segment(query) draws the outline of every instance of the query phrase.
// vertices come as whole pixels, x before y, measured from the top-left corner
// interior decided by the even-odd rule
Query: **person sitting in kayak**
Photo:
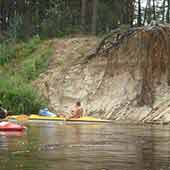
[[[71,117],[70,115],[69,119],[74,118],[79,118],[83,116],[83,109],[81,105],[80,101],[77,102],[72,106],[71,111]]]
[[[0,104],[0,119],[5,119],[6,118],[8,113],[6,109],[3,108],[1,102]]]

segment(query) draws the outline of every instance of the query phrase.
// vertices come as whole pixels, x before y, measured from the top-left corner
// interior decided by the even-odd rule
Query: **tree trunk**
[[[156,20],[156,9],[155,4],[155,0],[153,0],[153,19]]]
[[[151,4],[151,0],[148,0],[148,5],[147,9],[148,13],[147,12],[148,18],[147,16],[148,20],[147,18],[147,23],[150,24],[152,19],[152,15]]]
[[[2,25],[3,27],[2,20],[3,22],[2,17],[3,13],[2,12],[3,8],[3,4],[1,0],[0,3],[0,35],[2,32]]]
[[[166,17],[167,24],[168,23],[170,23],[170,0],[167,0],[168,6]]]
[[[135,6],[135,1],[133,0],[129,0],[129,11],[128,9],[129,16],[129,20],[128,18],[129,21],[129,23],[132,27],[133,25],[134,16]]]
[[[138,0],[138,18],[137,23],[138,21],[138,26],[141,26],[141,0]]]
[[[82,31],[84,32],[85,31],[86,17],[86,10],[87,0],[81,0],[81,23]]]
[[[2,1],[1,4],[1,27],[2,31],[5,31],[6,27],[6,18],[5,5],[5,1]]]
[[[164,23],[165,19],[165,4],[166,0],[164,0],[162,6],[162,20]]]
[[[96,34],[97,30],[97,12],[98,0],[93,0],[93,8],[92,21],[92,34]]]
[[[144,26],[146,21],[147,15],[147,6],[148,2],[147,0],[146,6],[144,10],[144,15],[143,24]]]

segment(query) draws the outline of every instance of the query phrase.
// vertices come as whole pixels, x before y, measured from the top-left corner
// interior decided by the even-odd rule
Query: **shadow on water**
[[[145,125],[141,126],[131,125],[109,124],[77,125],[79,124],[73,125],[48,123],[33,123],[27,125],[28,127],[27,131],[21,134],[0,133],[0,170],[44,170],[112,170],[166,170],[170,169],[170,126],[155,126]]]

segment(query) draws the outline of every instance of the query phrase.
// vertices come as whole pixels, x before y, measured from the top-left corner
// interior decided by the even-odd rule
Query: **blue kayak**
[[[49,111],[48,108],[44,108],[46,109],[42,109],[39,111],[39,115],[44,116],[48,116],[52,117],[56,116],[56,114]]]

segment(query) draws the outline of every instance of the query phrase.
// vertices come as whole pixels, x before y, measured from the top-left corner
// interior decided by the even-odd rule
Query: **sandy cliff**
[[[42,92],[49,100],[49,107],[56,112],[67,112],[69,108],[75,101],[80,100],[86,110],[86,114],[103,118],[118,120],[149,121],[153,121],[170,122],[170,87],[168,86],[169,78],[169,42],[170,32],[169,26],[155,26],[147,28],[141,28],[127,32],[120,33],[120,30],[108,38],[107,38],[101,43],[101,39],[93,37],[80,37],[64,39],[59,39],[53,40],[54,43],[55,53],[50,63],[48,72],[41,75],[35,83]],[[98,53],[94,56],[89,55],[97,48],[99,44]]]

